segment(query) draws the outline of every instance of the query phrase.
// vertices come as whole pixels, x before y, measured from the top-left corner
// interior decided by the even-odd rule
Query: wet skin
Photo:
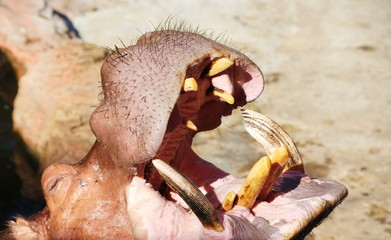
[[[185,125],[190,119],[200,131],[214,129],[220,125],[222,116],[229,115],[233,109],[257,98],[263,90],[263,79],[261,71],[254,63],[241,53],[194,33],[164,30],[144,34],[135,45],[116,51],[108,56],[101,70],[104,100],[91,116],[90,126],[97,139],[90,151],[80,163],[74,165],[54,164],[46,169],[41,180],[47,206],[43,211],[30,219],[19,218],[10,225],[15,239],[280,239],[304,235],[342,200],[346,193],[346,189],[332,181],[310,179],[302,172],[302,168],[288,170],[279,180],[274,191],[265,202],[258,200],[251,210],[238,206],[228,212],[221,211],[221,202],[228,192],[240,188],[243,180],[224,172],[196,155],[191,148],[191,143],[196,132]],[[149,160],[155,158],[161,159],[177,169],[190,179],[207,197],[214,206],[226,231],[221,232],[205,229],[181,198],[167,186]],[[208,76],[207,72],[214,61],[221,58],[228,58],[234,61],[233,66],[214,76]],[[235,100],[233,105],[212,94],[216,87],[232,94]],[[184,78],[196,78],[198,91],[185,92],[182,88]]]

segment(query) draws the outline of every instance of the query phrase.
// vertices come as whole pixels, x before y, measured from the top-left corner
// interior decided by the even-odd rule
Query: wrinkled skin
[[[77,165],[54,164],[45,170],[41,181],[47,205],[42,212],[29,219],[20,218],[10,224],[12,232],[4,233],[17,239],[279,239],[299,236],[300,232],[305,233],[343,199],[347,189],[332,181],[310,179],[303,172],[292,169],[282,176],[267,202],[257,201],[251,211],[239,206],[226,213],[220,209],[220,203],[229,191],[237,191],[243,181],[219,169],[196,155],[191,148],[191,143],[196,132],[187,128],[185,124],[188,119],[194,122],[200,132],[220,126],[222,116],[229,115],[233,109],[257,98],[263,90],[263,76],[257,66],[241,53],[194,33],[165,30],[144,34],[135,45],[115,52],[108,56],[101,70],[104,99],[91,117],[90,124],[97,141],[84,159]],[[183,201],[167,186],[148,160],[159,158],[169,163],[193,181],[215,206],[225,229],[222,233],[205,229]],[[233,66],[215,77],[207,77],[205,72],[213,61],[225,56],[235,61]],[[231,93],[236,100],[232,106],[210,93],[214,86]],[[181,89],[184,78],[194,77],[198,84],[198,91],[184,93]]]

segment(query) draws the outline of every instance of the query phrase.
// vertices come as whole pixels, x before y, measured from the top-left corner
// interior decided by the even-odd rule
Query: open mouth
[[[101,70],[104,99],[91,116],[90,125],[97,139],[90,151],[80,163],[74,165],[54,164],[44,171],[42,183],[48,208],[30,223],[30,228],[44,229],[42,236],[50,235],[52,239],[127,239],[300,239],[307,234],[342,201],[347,194],[347,188],[333,181],[309,178],[304,172],[303,162],[293,141],[277,123],[259,113],[245,109],[241,110],[246,130],[263,146],[267,154],[254,165],[246,179],[241,179],[221,170],[198,156],[191,148],[193,138],[197,132],[210,130],[218,127],[223,116],[230,115],[233,110],[257,98],[263,90],[263,76],[258,67],[241,53],[195,33],[165,30],[143,34],[135,45],[115,51],[106,58]],[[15,231],[25,226],[26,220],[19,219],[14,227]]]
[[[268,155],[260,159],[254,166],[246,179],[240,179],[221,170],[212,164],[200,158],[191,148],[192,139],[197,132],[213,129],[220,125],[222,116],[229,115],[235,108],[255,99],[263,90],[263,82],[262,75],[258,69],[243,65],[228,56],[207,56],[190,65],[187,69],[180,94],[171,112],[164,136],[159,147],[151,161],[139,164],[137,174],[127,188],[127,208],[132,224],[132,230],[137,239],[282,239],[301,238],[307,234],[341,202],[347,193],[345,187],[333,181],[311,179],[305,174],[301,158],[292,140],[279,125],[270,119],[253,111],[242,109],[244,124],[249,133],[264,147]],[[152,226],[156,227],[155,231],[141,231]]]

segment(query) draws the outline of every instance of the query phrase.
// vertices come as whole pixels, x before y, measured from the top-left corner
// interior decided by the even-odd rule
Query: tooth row
[[[230,67],[234,64],[234,61],[228,58],[224,57],[216,60],[212,63],[209,71],[206,76],[213,76],[222,72]],[[183,86],[183,90],[186,92],[194,91],[198,91],[198,85],[196,79],[191,77],[192,78],[186,78],[184,81]],[[216,89],[213,91],[213,95],[217,96],[224,100],[225,101],[230,104],[234,104],[234,97],[229,93],[223,90],[219,89]]]
[[[304,172],[303,162],[298,150],[290,136],[273,120],[257,112],[245,109],[241,109],[245,128],[249,134],[259,142],[263,147],[271,160],[271,166],[269,175],[263,184],[261,192],[259,194],[258,199],[262,200],[266,200],[281,173],[295,167],[295,169]]]
[[[184,80],[183,89],[185,92],[196,91],[198,90],[198,86],[196,80],[193,78],[188,78]],[[234,97],[229,93],[219,89],[217,89],[213,91],[213,95],[219,97],[225,101],[230,104],[233,104],[234,102]]]
[[[247,208],[251,209],[257,199],[262,200],[266,200],[276,182],[278,178],[281,174],[289,158],[288,150],[284,145],[275,151],[272,155],[270,160],[267,156],[261,158],[252,168],[237,195],[233,192],[228,193],[224,200],[222,204],[222,208],[224,211],[228,211],[232,209],[235,204],[235,199],[237,198],[236,204]]]
[[[170,165],[159,159],[152,160],[153,165],[154,165],[167,184],[184,200],[198,218],[202,224],[206,229],[211,229],[215,231],[220,232],[224,231],[223,225],[221,224],[214,207],[212,204],[192,182],[181,173],[170,166]]]
[[[237,204],[251,209],[256,200],[266,200],[283,171],[286,171],[294,167],[297,170],[304,172],[303,162],[299,153],[293,141],[285,131],[275,122],[269,118],[261,114],[254,111],[242,109],[242,114],[244,121],[245,128],[249,133],[253,137],[264,147],[269,157],[263,157],[254,165],[237,195],[231,192],[227,195],[222,204],[223,211],[230,211],[235,203],[231,200],[237,198]]]

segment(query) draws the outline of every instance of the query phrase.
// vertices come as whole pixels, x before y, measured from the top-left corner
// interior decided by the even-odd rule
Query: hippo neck
[[[99,141],[97,139],[95,142],[88,153],[83,159],[81,162],[85,166],[89,164],[98,164],[100,168],[105,170],[109,172],[114,171],[118,173],[121,172],[123,176],[128,179],[132,176],[136,174],[136,168],[134,165],[124,166],[117,166],[111,157],[110,152],[110,150]]]

